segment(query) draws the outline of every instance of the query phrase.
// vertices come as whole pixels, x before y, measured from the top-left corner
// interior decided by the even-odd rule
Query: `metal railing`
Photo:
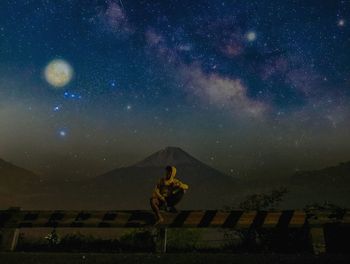
[[[295,210],[273,211],[249,211],[235,210],[231,211],[211,210],[188,210],[175,213],[163,212],[164,222],[155,226],[154,214],[150,211],[136,210],[86,211],[58,210],[45,211],[39,210],[20,210],[20,208],[10,208],[6,210],[0,210],[0,228],[2,233],[1,250],[6,251],[13,251],[16,247],[20,228],[37,228],[41,227],[64,228],[123,228],[150,227],[158,230],[157,250],[161,252],[166,252],[167,234],[167,228],[225,228],[239,230],[252,229],[250,230],[275,229],[308,228],[314,254],[326,253],[326,246],[324,234],[324,227],[329,224],[346,225],[350,224],[350,210],[332,211],[307,211]]]

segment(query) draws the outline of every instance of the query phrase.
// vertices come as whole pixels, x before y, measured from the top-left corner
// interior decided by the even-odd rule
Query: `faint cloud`
[[[206,73],[201,69],[199,65],[193,65],[191,66],[183,66],[182,73],[186,86],[190,91],[204,102],[215,105],[217,107],[229,110],[236,115],[248,115],[256,117],[262,116],[268,109],[268,105],[252,99],[247,96],[247,88],[239,78],[235,79],[227,77],[214,73]]]
[[[198,36],[199,36],[207,42],[207,44],[225,56],[231,58],[238,56],[244,53],[247,45],[247,41],[246,36],[244,32],[245,29],[241,26],[239,24],[235,15],[231,16],[227,16],[205,22],[200,24],[196,32]]]
[[[152,46],[153,47],[157,47],[165,45],[165,40],[162,35],[156,32],[153,28],[149,28],[145,33],[145,37],[148,45]]]
[[[118,2],[112,0],[108,0],[104,8],[100,8],[98,12],[97,16],[97,20],[102,27],[105,30],[117,34],[121,36],[128,36],[135,32],[130,24],[123,8]],[[93,20],[94,21],[96,20],[94,17]]]
[[[165,38],[154,30],[151,28],[145,32],[145,36],[148,46],[155,50],[158,55],[172,65],[184,84],[184,88],[192,95],[194,95],[204,103],[210,104],[218,108],[226,109],[236,115],[247,115],[255,117],[261,117],[269,108],[267,104],[249,98],[247,94],[247,88],[239,78],[234,79],[215,73],[207,73],[203,71],[199,63],[194,62],[190,65],[185,64],[177,52],[180,52],[179,47],[171,48],[167,45]],[[185,50],[186,50],[191,47],[186,47]]]
[[[150,28],[146,30],[145,35],[145,39],[147,44],[149,48],[153,49],[160,58],[168,60],[168,63],[172,63],[179,60],[178,55],[176,52],[176,49],[171,49],[168,45],[165,38],[159,33],[152,28]]]
[[[303,67],[305,68],[299,68],[289,69],[289,70],[286,74],[286,83],[290,84],[294,88],[295,88],[303,93],[307,96],[312,95],[318,95],[317,92],[318,88],[320,88],[322,80],[321,76],[311,69],[307,67]]]
[[[266,80],[274,76],[279,74],[283,74],[283,75],[288,71],[289,67],[289,63],[287,59],[283,57],[276,57],[278,58],[269,59],[266,63],[262,68],[260,72],[260,77],[261,75],[262,80]]]
[[[235,57],[241,54],[243,54],[242,53],[244,49],[242,45],[238,42],[232,42],[230,43],[225,45],[220,49],[224,55],[228,56],[229,57]]]
[[[242,54],[243,53],[245,48],[244,44],[244,40],[242,34],[238,32],[228,32],[230,33],[226,33],[226,35],[223,39],[219,46],[220,51],[225,55],[230,58],[235,57]]]
[[[264,80],[268,80],[272,78],[277,78],[282,80],[296,90],[303,93],[306,97],[307,96],[317,95],[319,90],[322,86],[322,82],[323,78],[313,69],[312,62],[304,61],[306,60],[299,56],[287,55],[280,55],[269,59],[261,66],[260,77]]]
[[[187,52],[192,50],[192,45],[188,43],[184,44],[179,44],[177,47],[177,48],[179,51],[183,51]]]

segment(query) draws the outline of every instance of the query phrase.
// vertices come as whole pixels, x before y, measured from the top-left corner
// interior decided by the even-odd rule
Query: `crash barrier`
[[[343,226],[342,225],[350,225],[350,210],[326,211],[303,211],[295,210],[273,211],[248,211],[194,210],[180,211],[176,213],[163,212],[164,221],[160,224],[155,225],[155,221],[154,214],[150,211],[135,210],[97,211],[74,211],[56,210],[52,211],[30,210],[20,210],[20,208],[10,208],[6,210],[0,210],[1,248],[2,251],[11,251],[15,250],[19,234],[20,228],[37,228],[41,227],[62,228],[129,228],[148,227],[153,228],[158,231],[157,250],[161,252],[166,252],[167,228],[222,228],[240,230],[286,229],[307,228],[309,231],[311,245],[315,254],[326,253],[326,243],[324,233],[325,226],[332,224]]]

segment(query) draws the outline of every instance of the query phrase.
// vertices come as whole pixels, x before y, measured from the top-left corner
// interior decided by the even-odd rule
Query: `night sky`
[[[307,1],[282,1],[260,0],[256,1],[122,0],[92,1],[80,0],[0,0],[0,158],[48,177],[73,178],[90,177],[117,167],[129,165],[166,146],[178,146],[213,167],[234,176],[243,177],[263,176],[268,177],[287,175],[297,170],[320,168],[350,160],[350,88],[350,1],[323,0]]]

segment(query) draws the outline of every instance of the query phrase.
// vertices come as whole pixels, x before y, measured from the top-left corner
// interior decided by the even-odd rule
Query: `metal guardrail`
[[[54,210],[50,211],[34,210],[20,210],[20,208],[11,208],[6,210],[0,210],[0,228],[2,232],[1,250],[6,250],[11,251],[15,249],[20,228],[37,228],[41,227],[64,228],[119,228],[142,227],[153,227],[159,229],[160,251],[166,251],[166,228],[226,228],[239,230],[242,229],[256,229],[254,230],[274,228],[280,229],[301,228],[306,227],[310,229],[310,236],[313,247],[314,253],[318,254],[326,252],[326,248],[323,227],[328,224],[350,225],[350,211],[346,210],[338,211],[305,211],[295,210],[273,211],[244,211],[236,210],[232,211],[210,210],[194,210],[180,211],[176,213],[163,212],[164,222],[155,226],[155,220],[152,211],[134,210],[86,211],[76,211]]]

